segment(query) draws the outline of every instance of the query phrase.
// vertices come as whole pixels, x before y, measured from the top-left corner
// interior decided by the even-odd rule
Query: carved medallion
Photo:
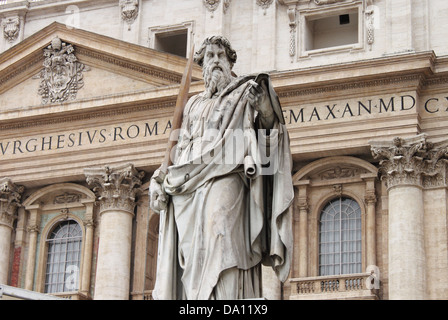
[[[139,1],[137,0],[120,0],[121,15],[122,19],[130,25],[135,21],[138,15],[139,7]]]
[[[220,0],[204,0],[204,4],[209,11],[215,11],[219,5]]]
[[[20,24],[19,17],[11,17],[3,20],[2,23],[3,32],[5,39],[11,43],[15,41],[18,37],[20,28]]]
[[[84,70],[89,72],[90,68],[79,62],[74,53],[74,47],[69,44],[63,43],[59,38],[55,38],[50,45],[44,51],[45,59],[43,65],[44,67],[38,75],[33,78],[41,78],[40,86],[38,92],[42,97],[42,103],[60,103],[69,100],[75,99],[78,91],[84,86],[83,75]]]
[[[258,5],[264,9],[267,9],[273,2],[273,0],[257,0],[257,5]]]

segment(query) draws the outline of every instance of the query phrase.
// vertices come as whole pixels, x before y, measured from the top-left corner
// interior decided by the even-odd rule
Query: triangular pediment
[[[125,97],[130,101],[137,95],[141,97],[156,97],[164,100],[164,92],[172,97],[176,87],[180,84],[187,59],[83,30],[70,28],[62,24],[55,22],[29,37],[0,55],[0,121],[13,121],[23,117],[30,118],[59,110],[78,112],[84,108],[103,107]],[[193,82],[200,80],[203,72],[196,64],[193,71]],[[55,107],[63,105],[63,109]]]

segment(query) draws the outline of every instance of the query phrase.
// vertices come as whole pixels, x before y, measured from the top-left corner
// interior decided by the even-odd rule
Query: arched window
[[[320,219],[319,240],[319,275],[324,276],[357,273],[362,272],[362,263],[361,248],[362,244],[361,235],[361,208],[357,202],[349,198],[343,197],[339,197],[326,204],[321,213]]]
[[[53,230],[48,239],[48,250],[46,270],[45,281],[45,292],[49,293],[70,292],[79,290],[79,273],[81,254],[82,232],[80,225],[75,220],[68,220],[58,224]]]

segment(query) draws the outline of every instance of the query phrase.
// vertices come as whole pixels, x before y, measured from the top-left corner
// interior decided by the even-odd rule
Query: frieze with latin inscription
[[[425,97],[418,97],[415,92],[407,92],[399,94],[369,97],[356,99],[336,100],[332,102],[323,102],[301,106],[287,105],[282,108],[288,129],[300,128],[310,125],[322,124],[337,122],[348,122],[361,119],[385,118],[402,114],[418,114],[423,118],[439,115],[448,112],[448,93]],[[161,139],[168,138],[171,130],[171,120],[167,118],[155,119],[102,127],[81,129],[77,131],[53,133],[13,139],[0,139],[0,160],[29,155],[36,155],[51,152],[72,151],[89,148],[143,141],[155,141]]]

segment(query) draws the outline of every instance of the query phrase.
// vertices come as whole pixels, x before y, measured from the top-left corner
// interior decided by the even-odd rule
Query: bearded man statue
[[[290,208],[294,195],[291,172],[292,166],[289,139],[279,101],[267,74],[236,77],[231,70],[238,56],[225,37],[213,36],[206,39],[195,55],[195,60],[203,69],[205,91],[190,98],[185,107],[178,142],[173,153],[173,162],[161,184],[153,175],[150,184],[150,208],[160,214],[160,229],[156,281],[153,297],[157,299],[177,299],[200,300],[211,299],[228,300],[262,298],[261,265],[272,266],[280,281],[285,281],[289,274],[292,249],[292,225]]]

